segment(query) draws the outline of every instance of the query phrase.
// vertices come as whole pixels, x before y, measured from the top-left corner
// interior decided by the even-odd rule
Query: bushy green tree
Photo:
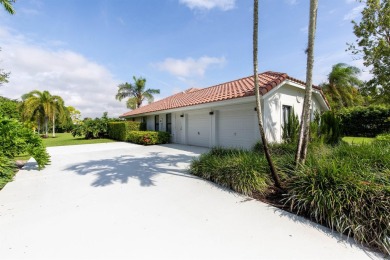
[[[390,17],[390,0],[366,0],[364,9],[362,12],[362,17],[360,22],[352,21],[354,25],[354,33],[357,37],[356,44],[349,44],[349,49],[351,52],[359,57],[363,56],[364,64],[367,67],[372,66],[371,73],[375,76],[368,83],[366,87],[367,92],[371,94],[375,99],[384,102],[390,102]]]
[[[116,120],[108,118],[108,114],[106,111],[101,118],[97,118],[93,119],[89,118],[84,119],[80,124],[74,126],[74,127],[71,132],[72,132],[73,137],[80,136],[84,136],[86,140],[87,139],[100,138],[107,137],[108,135],[108,123]]]
[[[0,96],[0,114],[9,118],[21,119],[21,114],[19,110],[20,103],[19,101],[10,99],[3,97]]]
[[[296,143],[297,139],[298,139],[299,127],[299,120],[297,115],[295,113],[293,108],[290,114],[289,114],[287,122],[282,127],[282,139],[287,143]]]

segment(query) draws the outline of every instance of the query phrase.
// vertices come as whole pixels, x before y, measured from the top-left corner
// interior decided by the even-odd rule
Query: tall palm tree
[[[118,88],[118,92],[116,95],[116,99],[120,101],[125,98],[129,98],[127,102],[127,107],[131,109],[135,109],[140,107],[146,99],[150,104],[154,99],[153,94],[160,94],[160,89],[146,89],[146,79],[141,77],[137,78],[133,75],[134,84],[128,83],[127,82],[119,85]]]
[[[0,4],[3,5],[3,6],[8,13],[10,14],[14,14],[15,12],[13,7],[12,4],[15,3],[15,0],[0,0]]]
[[[262,116],[261,104],[261,100],[259,91],[258,74],[258,0],[254,0],[254,9],[253,44],[253,58],[254,80],[254,84],[256,101],[258,124],[262,142],[264,151],[268,162],[272,177],[274,181],[276,187],[281,188],[281,184],[280,179],[269,152],[268,145],[264,130]]]
[[[53,129],[53,137],[55,137],[55,122],[56,114],[62,118],[65,109],[63,100],[60,96],[52,95],[47,91],[41,92],[37,90],[34,90],[22,96],[23,103],[22,108],[22,114],[24,119],[31,120],[38,120],[38,127],[40,123],[43,120],[45,129],[45,136],[48,137],[48,123],[50,119],[52,119]]]
[[[362,96],[358,90],[364,83],[357,77],[360,73],[360,69],[356,67],[348,65],[344,63],[338,63],[332,67],[332,70],[328,76],[328,83],[322,84],[324,92],[331,104],[332,108],[339,109],[344,107],[348,107],[356,105],[361,105],[364,100]]]
[[[318,6],[318,0],[310,0],[309,30],[308,39],[307,59],[306,80],[305,96],[304,101],[302,114],[301,118],[300,131],[298,142],[297,150],[295,160],[297,165],[305,162],[309,140],[310,120],[312,97],[312,79],[314,60],[314,47],[316,27]]]

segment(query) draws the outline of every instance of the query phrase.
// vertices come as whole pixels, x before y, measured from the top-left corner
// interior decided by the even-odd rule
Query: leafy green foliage
[[[126,82],[118,86],[118,91],[116,95],[116,99],[120,101],[125,98],[129,98],[127,102],[127,107],[131,109],[135,109],[140,107],[145,100],[146,100],[150,103],[154,101],[154,97],[153,94],[160,94],[160,89],[146,89],[146,79],[141,77],[137,78],[133,75],[134,84]]]
[[[45,165],[49,163],[49,156],[42,142],[41,138],[30,129],[25,127],[19,122],[17,120],[0,117],[0,145],[2,148],[1,154],[10,159],[12,159],[17,155],[26,153],[32,156],[37,162],[39,169],[43,168]]]
[[[0,4],[3,5],[4,9],[10,14],[14,14],[15,12],[14,8],[12,4],[15,3],[15,0],[0,0]]]
[[[367,107],[355,107],[341,110],[337,113],[341,116],[342,124],[343,134],[347,136],[353,136],[374,137],[380,134],[385,133],[390,131],[390,120],[387,119],[390,117],[390,106],[372,105]]]
[[[354,33],[357,38],[356,42],[357,46],[353,44],[349,44],[349,49],[354,55],[363,56],[364,64],[366,67],[372,66],[371,72],[374,76],[368,83],[366,90],[368,92],[376,99],[382,102],[390,102],[390,39],[389,35],[390,29],[390,24],[389,20],[390,14],[390,2],[387,0],[368,0],[364,2],[366,6],[362,12],[362,18],[360,23],[353,21],[354,27]]]
[[[79,136],[84,136],[86,140],[87,139],[100,138],[107,137],[108,135],[108,123],[113,119],[109,119],[107,115],[106,111],[101,118],[89,119],[91,118],[84,119],[82,123],[78,125],[75,125],[71,132],[74,137]]]
[[[190,167],[190,173],[236,191],[247,195],[251,195],[255,192],[262,194],[267,193],[268,185],[272,183],[269,178],[268,169],[268,165],[266,159],[258,154],[248,151],[232,149],[217,148],[213,148],[209,153],[203,154],[198,158],[193,160]]]
[[[158,131],[130,131],[127,137],[127,141],[138,144],[146,145],[163,144],[169,143],[170,139],[170,134],[166,132]]]
[[[386,134],[381,134],[377,136],[376,135],[375,142],[386,142],[390,143],[390,133],[384,133]]]
[[[19,102],[16,100],[14,100],[3,97],[0,96],[0,115],[2,115],[5,117],[19,119],[21,118],[21,113],[20,115],[19,108],[20,102]]]
[[[390,243],[388,239],[390,235],[390,216],[387,212],[390,212],[390,144],[374,145],[367,144],[355,145],[342,144],[330,150],[317,150],[312,152],[306,164],[297,169],[287,183],[288,192],[286,202],[290,207],[292,211],[311,217],[315,221],[354,238],[358,242],[381,250],[385,253],[390,254]]]
[[[0,153],[0,189],[1,189],[10,181],[11,181],[14,175],[16,166],[14,161],[4,155],[5,154]]]
[[[357,67],[352,66],[342,63],[338,63],[332,67],[332,70],[328,76],[328,82],[323,84],[322,85],[323,91],[333,110],[338,110],[342,108],[360,105],[364,104],[364,97],[359,93],[359,88],[363,86],[363,82],[358,78],[360,71]]]
[[[299,130],[299,124],[300,126],[299,120],[297,115],[295,113],[293,108],[290,114],[289,114],[287,122],[282,127],[282,140],[283,138],[284,142],[291,143],[296,143],[298,138]]]
[[[341,141],[342,137],[342,131],[341,118],[336,114],[332,111],[327,111],[321,115],[320,123],[319,128],[319,133],[318,135],[322,142],[326,144],[335,145],[339,143]]]
[[[128,135],[130,131],[142,131],[146,130],[146,124],[141,122],[129,121],[124,121],[120,122],[112,122],[108,124],[108,134],[109,138],[120,141],[126,141]]]

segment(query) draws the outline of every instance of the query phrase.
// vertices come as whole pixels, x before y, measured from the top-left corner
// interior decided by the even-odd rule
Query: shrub
[[[285,142],[289,143],[293,143],[297,142],[299,131],[299,121],[298,117],[295,113],[293,107],[292,110],[288,117],[288,119],[285,125],[283,126],[282,127],[282,138],[284,141]]]
[[[107,112],[105,112],[101,118],[97,118],[93,119],[87,118],[82,121],[79,125],[75,125],[71,131],[73,137],[79,136],[83,136],[86,138],[84,139],[102,138],[107,136],[108,127],[108,123],[113,120],[107,117]]]
[[[127,137],[127,141],[138,144],[146,145],[163,144],[169,143],[170,138],[170,134],[166,132],[158,131],[130,131]]]
[[[209,153],[203,154],[198,158],[193,160],[190,167],[190,173],[236,191],[247,195],[251,195],[255,192],[265,195],[270,181],[267,173],[268,169],[267,163],[264,157],[252,152],[248,151],[233,149],[213,148]]]
[[[341,117],[342,122],[343,134],[347,136],[375,137],[380,134],[388,132],[390,129],[390,120],[388,120],[390,117],[390,106],[376,105],[372,105],[367,107],[355,107],[341,110],[339,113]]]
[[[46,151],[41,138],[30,129],[25,127],[19,122],[17,120],[0,117],[0,145],[2,148],[2,155],[12,160],[16,155],[27,153],[33,157],[37,162],[39,169],[43,168],[47,164],[49,163],[49,155]]]
[[[123,121],[121,122],[110,122],[108,125],[108,134],[109,138],[116,140],[122,141],[126,141],[129,132],[132,131],[141,131],[146,130],[146,126],[145,123],[129,121]]]
[[[390,145],[375,146],[371,145],[353,145],[343,144],[323,153],[319,150],[313,151],[306,163],[295,171],[287,183],[287,189],[286,202],[294,212],[308,216],[317,222],[325,225],[339,232],[353,237],[356,241],[379,249],[388,254],[390,253],[390,213],[390,165]]]
[[[332,111],[328,111],[324,113],[323,113],[320,118],[319,131],[318,135],[321,140],[322,143],[333,145],[340,143],[342,137],[341,122],[341,118],[333,112]]]
[[[390,143],[390,133],[385,133],[387,134],[381,134],[376,136],[375,141],[376,142],[386,142]]]
[[[5,154],[0,153],[0,189],[2,189],[5,185],[7,183],[12,180],[15,170],[15,165],[14,161],[4,155]]]

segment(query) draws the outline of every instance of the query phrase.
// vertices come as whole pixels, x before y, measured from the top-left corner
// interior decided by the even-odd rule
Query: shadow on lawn
[[[155,184],[153,178],[154,176],[162,174],[167,174],[190,178],[197,178],[186,173],[189,164],[194,156],[184,154],[170,155],[157,152],[151,152],[146,155],[146,157],[138,157],[130,155],[126,155],[115,157],[111,159],[95,160],[91,160],[83,163],[75,164],[65,169],[65,170],[75,172],[81,175],[86,175],[91,174],[97,176],[96,180],[91,185],[95,187],[100,187],[110,185],[117,182],[126,183],[131,179],[135,179],[139,181],[141,186],[146,187],[154,186]]]

